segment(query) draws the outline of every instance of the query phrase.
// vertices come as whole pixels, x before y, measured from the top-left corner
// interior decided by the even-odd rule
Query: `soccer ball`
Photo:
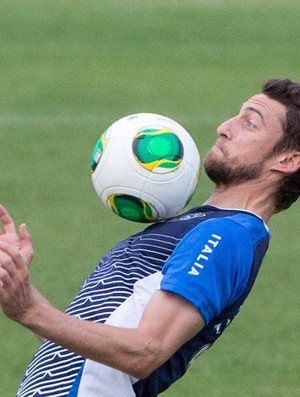
[[[162,115],[147,113],[139,113],[122,118],[114,123],[101,135],[94,148],[91,163],[93,185],[98,195],[106,206],[110,208],[114,213],[128,220],[139,222],[151,222],[160,221],[175,215],[185,207],[191,198],[199,179],[200,171],[200,156],[195,143],[187,131],[175,121]]]

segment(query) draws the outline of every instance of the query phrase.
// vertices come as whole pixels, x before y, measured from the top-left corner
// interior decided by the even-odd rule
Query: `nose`
[[[220,137],[222,136],[228,139],[230,139],[232,138],[233,128],[235,118],[230,118],[221,124],[217,129],[217,133]]]

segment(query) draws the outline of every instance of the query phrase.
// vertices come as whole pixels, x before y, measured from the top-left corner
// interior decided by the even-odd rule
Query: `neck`
[[[241,209],[253,212],[262,218],[267,223],[275,211],[275,207],[273,198],[273,187],[268,188],[265,183],[247,182],[246,183],[237,185],[227,186],[221,185],[216,187],[209,199],[205,203],[205,204],[217,206],[223,208],[232,208]]]

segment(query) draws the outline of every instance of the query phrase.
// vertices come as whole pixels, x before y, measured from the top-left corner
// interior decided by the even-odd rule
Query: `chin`
[[[219,147],[213,147],[206,155],[203,163],[205,168],[206,166],[208,167],[216,165],[222,165],[226,167],[226,162],[223,153]]]

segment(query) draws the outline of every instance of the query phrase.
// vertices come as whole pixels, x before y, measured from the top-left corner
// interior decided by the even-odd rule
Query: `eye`
[[[249,129],[253,129],[257,128],[256,123],[255,125],[252,121],[248,120],[247,119],[246,124]]]

